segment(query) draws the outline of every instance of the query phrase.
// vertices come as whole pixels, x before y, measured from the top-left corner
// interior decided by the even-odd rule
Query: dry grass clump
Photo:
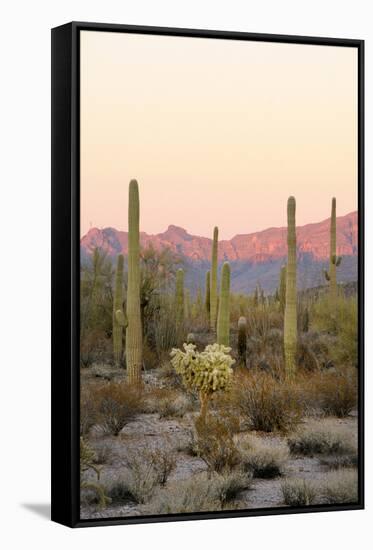
[[[301,421],[302,411],[301,403],[295,387],[291,384],[276,380],[269,374],[263,372],[253,371],[246,372],[242,371],[235,376],[235,381],[232,396],[235,405],[252,430],[268,432],[281,432],[285,433],[292,430]]]
[[[339,367],[336,369],[320,372],[309,378],[306,388],[315,407],[319,408],[325,415],[336,416],[340,418],[348,416],[357,405],[358,394],[357,383],[357,370],[353,367]]]
[[[238,446],[241,457],[241,464],[245,470],[251,472],[254,478],[273,478],[282,475],[284,471],[286,463],[289,458],[289,451],[287,447],[283,442],[266,440],[261,440],[257,437],[249,436],[241,440]]]
[[[138,503],[144,503],[149,501],[157,487],[165,484],[171,472],[174,468],[176,464],[176,459],[175,455],[167,445],[163,447],[147,447],[140,449],[137,448],[129,449],[123,463],[125,467],[126,472],[115,485],[119,484],[123,489],[117,488],[126,495],[131,495],[132,500]]]
[[[302,506],[307,506],[312,504],[316,501],[317,491],[315,486],[316,485],[304,479],[294,478],[283,481],[281,485],[281,489],[283,497],[284,504],[291,506],[297,507]]]
[[[203,473],[192,476],[191,478],[174,482],[167,487],[157,492],[150,505],[149,509],[149,513],[154,514],[168,514],[191,513],[206,511],[215,511],[234,506],[232,502],[242,491],[248,489],[251,483],[251,479],[249,475],[237,471],[221,474],[209,474]]]
[[[357,471],[353,469],[341,469],[341,470],[330,472],[325,476],[325,481],[323,482],[321,490],[323,502],[330,504],[350,504],[358,501],[358,480]]]
[[[338,427],[327,422],[310,424],[288,438],[288,443],[290,450],[293,454],[300,454],[305,456],[324,455],[356,455],[356,445],[353,434],[343,426]]]
[[[206,464],[211,471],[220,472],[233,469],[240,461],[240,455],[233,437],[234,431],[229,423],[235,419],[227,418],[225,419],[210,415],[206,422],[199,416],[195,422],[195,429],[193,434],[192,447],[194,454],[200,457]]]
[[[97,407],[95,402],[92,398],[90,388],[83,386],[80,393],[80,435],[84,436],[88,435],[91,429],[96,423],[98,418],[97,411]]]
[[[91,392],[91,398],[96,405],[98,417],[98,422],[105,433],[114,435],[118,435],[125,425],[137,415],[142,409],[143,398],[140,390],[132,385],[123,382],[121,383],[110,382],[95,388]]]
[[[185,414],[193,409],[193,401],[184,392],[176,390],[172,388],[152,388],[146,395],[144,405],[144,411],[150,413],[158,413],[160,418],[182,418]]]

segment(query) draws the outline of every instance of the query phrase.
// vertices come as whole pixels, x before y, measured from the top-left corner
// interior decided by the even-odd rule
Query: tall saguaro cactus
[[[218,261],[218,227],[215,227],[213,235],[212,252],[211,270],[210,291],[210,327],[212,331],[216,331],[217,309],[217,283]]]
[[[221,274],[221,282],[220,293],[219,308],[217,324],[217,343],[221,345],[229,346],[230,313],[230,266],[228,262],[224,262]]]
[[[286,273],[286,299],[284,323],[284,345],[285,367],[287,377],[291,377],[295,374],[296,366],[297,332],[297,296],[296,277],[297,273],[296,256],[296,223],[295,219],[296,207],[296,202],[294,197],[289,197],[287,205],[287,221],[288,225],[287,234],[288,258]]]
[[[184,306],[184,270],[180,268],[177,272],[176,275],[175,299],[175,303],[176,319],[179,326],[184,320],[185,307]]]
[[[117,255],[117,261],[114,292],[113,305],[113,353],[115,366],[119,366],[121,363],[123,351],[122,347],[123,341],[123,326],[118,322],[117,313],[118,311],[122,312],[123,308],[123,274],[124,258],[122,254]]]
[[[279,294],[280,308],[281,312],[283,313],[285,312],[286,296],[286,265],[285,265],[281,267],[280,274]]]
[[[247,341],[247,321],[245,316],[241,316],[238,321],[238,342],[237,346],[239,358],[242,365],[246,366]]]
[[[206,273],[205,288],[205,307],[207,316],[209,317],[210,313],[210,271],[207,271]]]
[[[329,268],[329,272],[324,271],[325,278],[329,283],[330,295],[330,299],[333,305],[336,303],[337,293],[337,285],[336,268],[340,265],[342,258],[336,256],[336,198],[333,197],[332,202],[331,214],[330,227],[330,253]]]
[[[129,186],[128,223],[128,275],[127,298],[127,316],[126,343],[126,358],[128,377],[130,383],[138,384],[141,380],[142,358],[142,331],[140,301],[140,246],[139,223],[139,190],[137,180],[131,180]]]

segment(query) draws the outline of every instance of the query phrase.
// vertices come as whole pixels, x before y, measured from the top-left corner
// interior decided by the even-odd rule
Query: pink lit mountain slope
[[[279,268],[286,258],[287,251],[286,242],[286,227],[270,228],[259,232],[243,235],[237,235],[230,240],[219,240],[219,261],[229,260],[232,266],[232,288],[236,291],[251,291],[259,282],[266,291],[272,291],[277,285],[277,277]],[[182,228],[170,224],[165,232],[153,235],[142,232],[140,236],[142,247],[153,246],[157,249],[167,247],[182,257],[186,264],[187,283],[192,287],[203,283],[205,270],[209,268],[211,249],[211,239],[192,235]],[[329,255],[329,237],[330,219],[318,223],[308,224],[297,228],[297,244],[299,267],[299,284],[305,287],[320,284],[320,275],[323,266],[327,264]],[[357,250],[358,228],[357,211],[337,218],[337,254],[344,257],[338,272],[341,281],[357,280]],[[128,254],[128,233],[111,228],[98,229],[93,227],[81,240],[81,255],[83,259],[90,255],[93,249],[97,246],[106,250],[109,256],[114,257],[119,253]]]

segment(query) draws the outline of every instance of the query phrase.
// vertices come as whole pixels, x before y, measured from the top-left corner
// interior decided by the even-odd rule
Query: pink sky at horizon
[[[289,194],[297,199],[297,225],[318,222],[329,217],[332,197],[337,196],[337,217],[357,209],[357,50],[353,48],[235,41],[83,31],[81,35],[81,236],[92,227],[112,227],[127,231],[128,185],[131,178],[138,179],[140,190],[140,230],[150,234],[162,233],[171,224],[183,227],[191,234],[210,237],[214,226],[219,226],[220,239],[286,225],[286,204]]]

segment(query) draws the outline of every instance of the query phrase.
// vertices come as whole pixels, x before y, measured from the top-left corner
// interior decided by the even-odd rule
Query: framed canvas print
[[[363,508],[363,318],[364,314],[363,135],[364,115],[363,40],[305,37],[70,22],[52,31],[52,519],[69,526],[82,526],[358,509]]]

